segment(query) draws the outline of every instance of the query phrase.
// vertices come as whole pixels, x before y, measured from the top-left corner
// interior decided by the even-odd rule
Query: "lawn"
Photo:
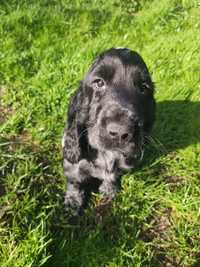
[[[138,267],[200,267],[200,4],[199,0],[64,0],[0,0],[0,267],[7,267]],[[68,224],[63,209],[63,199],[66,183],[62,167],[61,140],[66,118],[67,105],[71,96],[96,55],[108,47],[130,47],[139,52],[147,63],[156,86],[157,116],[150,143],[146,148],[144,160],[140,167],[122,178],[122,190],[113,202],[112,207],[99,218],[95,207],[99,200],[99,195],[93,195],[91,204],[78,225],[72,226]]]

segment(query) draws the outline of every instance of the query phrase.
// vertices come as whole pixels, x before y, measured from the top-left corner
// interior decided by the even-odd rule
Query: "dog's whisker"
[[[156,148],[158,152],[162,151],[167,151],[167,150],[162,142],[157,138],[150,135],[144,137],[149,140],[155,149]]]
[[[140,154],[139,161],[143,161],[142,160],[144,156],[144,150],[141,146],[140,148]]]

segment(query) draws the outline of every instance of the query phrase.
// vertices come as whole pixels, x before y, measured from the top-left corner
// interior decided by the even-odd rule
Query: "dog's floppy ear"
[[[69,129],[72,125],[72,124],[76,123],[80,125],[83,125],[86,121],[88,118],[89,101],[90,102],[89,96],[87,96],[87,91],[86,93],[84,89],[81,81],[80,84],[79,88],[72,97],[69,104],[68,115],[68,127]]]
[[[80,159],[82,154],[80,142],[81,142],[81,138],[80,138],[83,132],[85,132],[86,127],[85,124],[86,123],[88,119],[89,105],[90,100],[85,89],[84,88],[82,82],[81,82],[79,88],[72,97],[70,103],[69,103],[67,124],[66,125],[65,131],[62,142],[63,146],[63,154],[64,158],[68,160],[72,163],[78,162]]]

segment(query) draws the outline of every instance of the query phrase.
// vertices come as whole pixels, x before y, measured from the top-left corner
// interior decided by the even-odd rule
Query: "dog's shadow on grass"
[[[166,155],[171,152],[176,152],[177,150],[186,148],[191,145],[196,144],[200,142],[200,102],[194,102],[186,100],[177,100],[175,101],[162,101],[157,103],[156,119],[154,128],[152,134],[150,138],[150,145],[146,152],[147,156],[144,159],[144,164],[147,165],[152,162],[156,160],[160,156]]]
[[[51,253],[53,255],[52,259],[48,263],[48,267],[58,266],[92,266],[92,262],[94,262],[94,266],[98,261],[99,266],[103,266],[110,261],[117,257],[120,250],[120,246],[123,246],[123,242],[127,244],[131,243],[131,247],[135,246],[137,239],[137,233],[140,229],[141,225],[136,222],[133,228],[134,221],[129,223],[130,218],[127,212],[121,211],[120,206],[117,213],[111,210],[109,215],[105,221],[101,224],[96,225],[90,221],[91,219],[90,214],[87,221],[87,214],[83,217],[83,222],[76,226],[72,226],[68,225],[67,228],[58,228],[53,236],[53,245]],[[200,102],[180,101],[163,101],[157,103],[157,113],[155,126],[152,135],[152,139],[153,145],[149,148],[147,148],[147,155],[143,165],[145,167],[149,165],[160,157],[200,142]],[[126,229],[126,225],[131,226],[132,235],[125,234],[125,232],[130,230]],[[59,213],[63,212],[60,208]],[[123,240],[125,235],[126,240]]]

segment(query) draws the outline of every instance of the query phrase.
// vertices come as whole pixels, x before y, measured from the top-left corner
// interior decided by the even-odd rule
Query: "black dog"
[[[111,200],[114,197],[119,187],[119,177],[125,172],[131,169],[142,159],[145,136],[147,136],[152,127],[154,121],[155,115],[154,87],[146,65],[140,55],[126,48],[111,48],[96,58],[85,77],[76,93],[72,98],[69,107],[67,124],[62,141],[64,162],[64,172],[68,179],[67,191],[65,198],[65,203],[67,210],[71,210],[74,215],[79,215],[87,204],[91,191],[97,189]]]

